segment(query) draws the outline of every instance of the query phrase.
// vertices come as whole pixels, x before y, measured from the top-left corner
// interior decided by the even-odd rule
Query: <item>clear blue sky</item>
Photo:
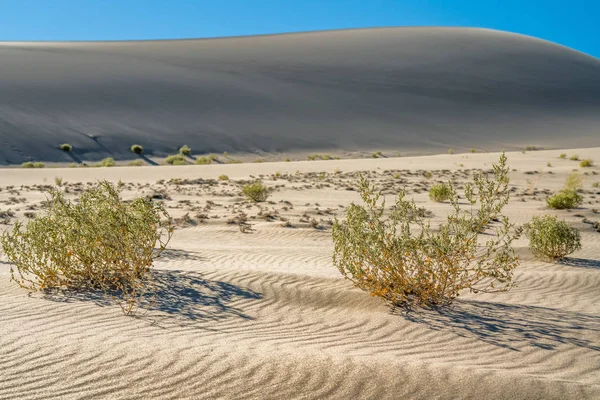
[[[0,41],[35,40],[105,40],[191,38],[228,36],[348,28],[387,26],[463,26],[491,28],[526,34],[559,43],[600,58],[600,0],[380,0],[0,0]]]

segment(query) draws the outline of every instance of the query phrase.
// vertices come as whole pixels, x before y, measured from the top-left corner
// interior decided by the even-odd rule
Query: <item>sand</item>
[[[358,199],[357,192],[345,189],[354,185],[357,171],[364,171],[391,196],[404,185],[419,204],[433,212],[432,223],[440,223],[450,208],[427,199],[427,187],[453,176],[463,182],[471,169],[488,169],[498,153],[304,162],[170,167],[20,170],[4,170],[0,177],[0,210],[12,209],[18,219],[25,220],[24,212],[37,212],[44,197],[39,185],[51,185],[55,176],[61,177],[72,196],[86,183],[101,177],[125,182],[125,198],[165,191],[171,198],[165,202],[174,218],[189,214],[193,221],[181,220],[167,252],[154,264],[162,287],[157,305],[137,318],[123,316],[118,306],[84,296],[31,294],[9,281],[9,266],[0,255],[0,399],[84,398],[89,399],[203,398],[252,399],[360,399],[600,399],[600,233],[583,220],[600,221],[600,189],[591,186],[600,180],[600,167],[578,168],[578,162],[558,158],[560,151],[510,152],[511,184],[515,188],[506,211],[515,223],[523,224],[536,215],[555,213],[582,231],[583,248],[559,264],[534,260],[523,238],[515,245],[523,260],[516,273],[518,287],[507,293],[473,295],[465,292],[450,308],[440,312],[417,310],[405,315],[352,286],[333,266],[330,218],[343,216],[343,207]],[[584,206],[572,212],[547,210],[544,205],[545,194],[557,191],[574,168],[584,172]],[[267,185],[276,188],[268,204],[246,207],[236,183],[262,174]],[[247,213],[253,231],[245,234],[228,221],[242,210]],[[600,147],[566,152],[600,161]],[[216,183],[197,179],[213,179],[225,173],[233,180]],[[310,228],[309,220],[314,218],[323,228]],[[423,176],[424,170],[433,172],[430,181]],[[13,219],[0,229],[10,229]],[[288,219],[292,228],[281,225]]]
[[[141,144],[150,158],[163,158],[187,143],[196,153],[280,155],[325,151],[343,155],[348,152],[381,150],[406,154],[428,154],[444,152],[451,147],[463,152],[474,146],[488,151],[515,150],[528,145],[553,148],[600,146],[600,60],[556,44],[521,35],[489,30],[461,28],[383,28],[217,39],[132,42],[2,42],[0,50],[0,164],[19,164],[25,161],[64,162],[94,161],[108,156],[120,160],[136,158],[129,150],[132,144]],[[74,152],[68,155],[57,148],[62,142],[74,145]]]

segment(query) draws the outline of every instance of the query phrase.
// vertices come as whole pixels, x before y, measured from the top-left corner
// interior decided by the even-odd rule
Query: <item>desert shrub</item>
[[[570,160],[574,161],[578,161],[579,160],[579,156],[577,155],[572,155],[570,158]]]
[[[581,188],[583,184],[583,179],[580,173],[578,172],[573,172],[567,176],[565,183],[565,189],[569,189],[576,190]]]
[[[591,159],[584,159],[580,161],[580,167],[592,167],[593,165],[593,160]]]
[[[242,189],[243,194],[252,201],[257,202],[261,202],[266,201],[269,195],[269,190],[262,182],[258,181],[251,184],[245,185]]]
[[[128,163],[128,166],[142,166],[143,164],[142,160],[133,160]]]
[[[146,199],[138,198],[128,202],[121,201],[120,190],[109,182],[103,181],[81,193],[78,203],[65,199],[63,191],[54,188],[50,191],[44,214],[36,216],[24,226],[21,222],[16,222],[11,232],[5,231],[0,237],[2,249],[12,264],[10,277],[21,286],[32,290],[67,289],[101,290],[108,299],[116,299],[125,314],[132,314],[141,303],[142,298],[151,288],[153,259],[165,248],[173,233],[172,222],[163,206]],[[154,249],[158,243],[158,252]]]
[[[468,150],[472,153],[475,153],[477,150],[473,148],[472,148]]]
[[[450,303],[464,288],[476,292],[506,291],[513,286],[513,272],[519,263],[511,244],[520,235],[521,229],[515,229],[506,216],[499,215],[509,199],[506,157],[503,153],[498,164],[493,166],[493,179],[481,172],[474,173],[473,182],[466,185],[464,195],[470,206],[468,212],[459,207],[459,199],[450,182],[452,212],[438,230],[431,229],[428,220],[422,216],[413,200],[406,200],[404,190],[398,195],[389,217],[384,217],[385,203],[379,201],[381,194],[361,175],[359,187],[364,206],[353,204],[347,209],[345,223],[335,219],[332,234],[334,245],[333,263],[341,273],[358,287],[384,299],[395,305],[444,305]],[[478,241],[479,232],[487,230],[495,233],[487,235],[485,242]],[[489,225],[494,218],[500,221],[493,230]]]
[[[454,154],[454,150],[453,148],[449,148],[448,151],[449,154],[452,155]]]
[[[26,162],[25,162],[21,164],[21,167],[24,168],[34,168],[34,163],[30,161]]]
[[[190,156],[191,154],[191,148],[186,145],[183,145],[179,150],[179,154],[183,155],[184,156]]]
[[[569,226],[565,221],[558,220],[556,216],[550,215],[539,217],[534,217],[530,223],[526,224],[525,229],[526,234],[529,239],[529,248],[536,257],[549,260],[561,259],[577,250],[581,249],[580,234],[578,230]]]
[[[59,145],[59,147],[60,149],[65,152],[71,152],[72,150],[72,146],[70,144],[66,143]]]
[[[42,162],[34,162],[33,166],[35,167],[33,168],[45,168],[45,164]]]
[[[561,153],[559,156],[559,158],[564,159],[566,158],[566,153]]]
[[[443,184],[437,184],[432,186],[429,192],[429,196],[433,201],[438,202],[443,202],[450,199],[452,195],[452,190],[450,186],[442,183]]]
[[[115,160],[111,157],[106,158],[102,159],[98,165],[98,166],[103,167],[111,167],[116,165]]]
[[[564,189],[550,197],[546,201],[548,206],[553,209],[570,209],[578,207],[583,201],[583,197],[574,189]]]
[[[184,156],[180,154],[176,154],[178,155],[171,155],[165,158],[165,162],[170,165],[187,165],[187,162]]]
[[[208,157],[199,157],[195,160],[195,164],[200,165],[206,165],[211,164],[212,160]]]
[[[221,181],[228,181],[229,179],[228,175],[223,174],[221,175],[217,178]]]
[[[132,152],[136,154],[142,154],[143,152],[143,148],[142,146],[138,144],[135,144],[130,147],[131,152]]]

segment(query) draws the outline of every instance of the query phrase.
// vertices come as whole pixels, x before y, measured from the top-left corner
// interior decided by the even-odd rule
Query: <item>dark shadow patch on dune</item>
[[[158,260],[193,260],[200,261],[207,259],[198,254],[200,253],[185,250],[181,249],[175,249],[169,248],[162,251],[157,259]]]
[[[254,319],[232,304],[237,300],[262,299],[262,294],[230,283],[205,278],[199,273],[176,271],[156,270],[153,274],[153,290],[142,298],[142,307],[137,313],[140,317],[153,319],[154,323],[159,325],[163,322],[174,320],[180,325],[192,322],[216,321],[233,318],[250,320]],[[67,303],[80,302],[91,302],[99,306],[113,306],[115,301],[111,300],[111,296],[119,297],[118,293],[110,293],[107,297],[102,291],[76,290],[46,290],[43,298],[51,301]]]
[[[559,264],[569,266],[581,268],[596,269],[600,269],[600,260],[576,258],[568,257],[558,261]]]
[[[475,337],[484,342],[497,346],[517,351],[521,345],[527,345],[551,351],[561,345],[571,345],[600,352],[600,340],[592,341],[585,337],[600,337],[600,316],[543,307],[484,302],[468,301],[455,301],[451,307],[420,311],[403,311],[404,317],[413,322],[423,324],[434,330],[450,331],[464,337]]]
[[[150,165],[153,166],[157,166],[160,165],[146,156],[142,154],[140,154],[139,157],[144,161]]]

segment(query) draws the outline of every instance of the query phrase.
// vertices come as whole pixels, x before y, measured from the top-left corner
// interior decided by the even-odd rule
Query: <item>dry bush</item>
[[[443,202],[450,199],[452,192],[450,186],[442,183],[443,184],[437,184],[431,187],[429,192],[429,196],[433,201],[438,202]]]
[[[50,190],[45,215],[37,216],[26,224],[16,222],[12,231],[3,233],[0,237],[1,247],[11,263],[11,276],[20,286],[33,290],[58,289],[73,289],[102,290],[104,295],[117,301],[126,315],[133,314],[140,304],[142,297],[152,289],[152,262],[165,248],[173,232],[172,222],[163,206],[146,199],[138,198],[130,202],[123,202],[120,197],[120,190],[108,182],[103,181],[82,193],[77,203],[66,199],[63,192],[57,189]]]
[[[569,226],[565,221],[558,220],[556,216],[550,215],[539,217],[534,217],[530,223],[526,224],[525,229],[526,234],[530,241],[529,248],[535,256],[542,259],[551,260],[561,259],[577,250],[581,249],[580,234],[578,230]]]
[[[262,182],[258,181],[251,184],[245,185],[242,189],[243,194],[252,201],[257,202],[262,202],[266,201],[269,195],[269,190]]]
[[[492,178],[481,172],[475,173],[473,179],[465,188],[465,197],[471,208],[467,211],[460,209],[458,195],[450,182],[451,195],[449,199],[454,210],[437,230],[431,229],[428,221],[419,211],[414,200],[405,200],[405,193],[401,192],[397,197],[389,218],[384,217],[385,201],[379,202],[381,194],[364,177],[360,177],[360,194],[365,205],[352,204],[347,210],[345,223],[335,219],[332,233],[334,245],[333,263],[346,278],[350,279],[356,286],[388,301],[394,305],[406,305],[415,304],[427,306],[449,304],[464,288],[474,292],[506,291],[513,286],[513,271],[520,264],[511,244],[522,233],[500,213],[509,200],[507,157],[503,154],[498,165],[494,165]],[[488,230],[484,244],[478,241],[479,233]],[[499,221],[493,229],[489,226],[494,219]]]

